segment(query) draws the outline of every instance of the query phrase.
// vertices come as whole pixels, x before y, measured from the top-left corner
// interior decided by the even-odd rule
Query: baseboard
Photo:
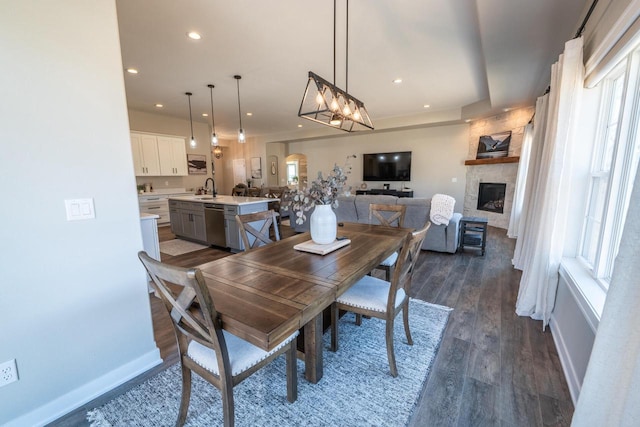
[[[549,325],[551,329],[552,335],[558,354],[569,389],[572,400],[575,408],[581,388],[581,381],[579,380],[570,357],[568,349],[563,338],[562,332],[552,314]]]
[[[54,421],[96,398],[104,394],[137,376],[162,363],[159,350],[155,348],[142,356],[88,383],[83,385],[32,411],[8,422],[4,427],[43,426]]]

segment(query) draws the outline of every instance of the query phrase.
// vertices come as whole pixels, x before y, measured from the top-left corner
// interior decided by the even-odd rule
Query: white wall
[[[559,278],[556,296],[556,304],[550,322],[553,337],[574,404],[576,403],[579,395],[595,338],[597,324],[587,321],[586,310],[591,309],[583,302],[584,298],[573,280],[569,275],[562,273]]]
[[[0,186],[4,199],[0,207],[2,252],[0,258],[0,362],[16,358],[20,380],[0,389],[0,425],[33,426],[50,421],[161,361],[153,337],[145,274],[136,255],[142,243],[131,152],[115,6],[113,1],[60,0],[55,2],[24,0],[3,2],[0,17],[0,94],[0,127],[2,148]],[[94,198],[96,219],[67,222],[64,199]]]
[[[348,181],[355,191],[362,183],[362,153],[402,151],[412,151],[412,181],[403,183],[414,190],[414,197],[430,197],[439,192],[453,196],[456,200],[455,212],[462,212],[465,187],[465,168],[464,163],[468,149],[468,124],[457,124],[384,132],[342,134],[335,137],[289,143],[289,154],[307,154],[309,180],[315,179],[319,170],[325,174],[331,170],[334,164],[343,165],[348,154],[356,154],[357,158],[351,161],[352,171]],[[368,182],[368,188],[382,188],[383,182]],[[401,182],[390,182],[390,189],[400,189]],[[454,177],[458,182],[451,182]]]

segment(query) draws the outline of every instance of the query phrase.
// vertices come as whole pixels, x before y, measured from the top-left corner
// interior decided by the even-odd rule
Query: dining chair
[[[243,214],[239,214],[235,216],[236,220],[242,239],[245,251],[249,251],[255,248],[269,244],[280,240],[280,236],[277,219],[279,214],[271,209],[264,211],[255,213]],[[273,235],[274,241],[271,237],[271,229],[273,226]],[[260,229],[255,228],[260,226]],[[254,223],[259,223],[254,225]]]
[[[247,194],[247,189],[246,185],[242,184],[237,184],[232,190],[232,196],[246,196]]]
[[[172,319],[177,339],[182,371],[182,394],[176,426],[183,426],[186,420],[191,394],[191,373],[194,372],[220,390],[223,410],[224,426],[234,426],[234,408],[233,387],[282,354],[286,354],[287,398],[289,402],[294,402],[297,398],[296,332],[286,338],[272,350],[267,352],[242,339],[224,330],[221,319],[206,285],[202,272],[196,268],[189,269],[165,264],[151,258],[143,251],[139,251],[138,256],[152,280],[152,284],[164,304]]]
[[[427,222],[425,227],[408,235],[402,247],[390,282],[371,276],[365,276],[357,282],[341,295],[331,307],[331,351],[337,351],[338,345],[338,327],[339,311],[342,310],[385,320],[386,324],[386,339],[387,355],[392,376],[396,378],[398,374],[395,359],[393,334],[395,317],[402,311],[406,337],[409,345],[413,345],[409,327],[409,296],[412,277],[417,259],[420,253],[420,249],[431,223]]]
[[[382,225],[393,227],[403,227],[406,210],[406,205],[371,204],[369,206],[369,223],[372,224],[376,221]],[[385,270],[385,280],[390,282],[391,272],[398,258],[398,253],[396,252],[383,261],[375,269]]]
[[[247,189],[247,196],[250,197],[260,197],[260,195],[262,190],[261,188],[257,188],[251,187]]]

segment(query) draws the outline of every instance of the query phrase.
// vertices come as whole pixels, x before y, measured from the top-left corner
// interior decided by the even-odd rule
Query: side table
[[[483,217],[462,217],[460,221],[459,243],[458,247],[461,252],[466,247],[480,248],[482,257],[485,254],[488,219]]]

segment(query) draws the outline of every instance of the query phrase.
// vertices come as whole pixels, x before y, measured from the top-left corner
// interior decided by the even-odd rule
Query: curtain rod
[[[580,27],[576,33],[574,37],[575,38],[577,38],[581,36],[590,17],[598,2],[598,0],[594,0],[591,5]]]
[[[598,2],[598,0],[593,0],[593,1],[586,15],[581,24],[574,37],[574,39],[580,37],[584,31],[586,25],[590,17]],[[546,89],[543,95],[549,94],[550,90],[550,84]]]

